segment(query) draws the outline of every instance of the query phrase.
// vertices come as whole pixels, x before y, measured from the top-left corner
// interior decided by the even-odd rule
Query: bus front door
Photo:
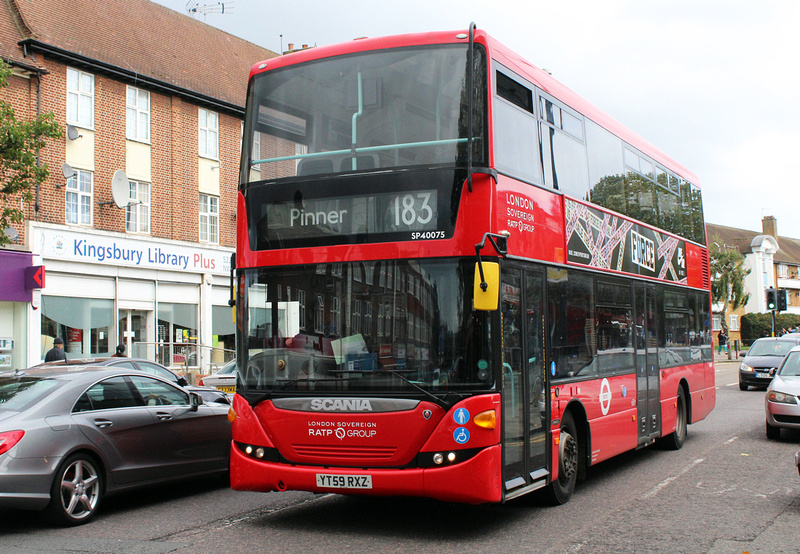
[[[638,439],[638,445],[649,444],[661,435],[660,384],[658,372],[657,349],[657,321],[655,303],[655,288],[638,282],[635,286],[636,320],[636,361],[637,383]]]
[[[548,412],[545,354],[544,342],[545,332],[543,293],[543,273],[539,270],[522,270],[508,266],[503,272],[503,280],[501,288],[501,303],[503,331],[503,419],[502,423],[504,468],[503,473],[505,500],[545,485],[547,474],[547,443],[546,436]]]

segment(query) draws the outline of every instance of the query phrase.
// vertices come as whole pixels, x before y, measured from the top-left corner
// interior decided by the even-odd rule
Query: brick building
[[[24,203],[25,223],[9,233],[18,237],[0,256],[26,256],[28,266],[45,265],[46,286],[23,297],[0,297],[0,366],[22,367],[40,361],[57,335],[64,339],[69,357],[105,356],[114,352],[117,343],[125,343],[130,354],[158,359],[168,365],[221,363],[224,349],[233,349],[233,328],[229,300],[228,273],[235,242],[235,217],[242,121],[249,69],[259,60],[274,57],[274,53],[147,0],[112,0],[100,3],[90,0],[0,0],[0,54],[15,72],[0,96],[14,106],[18,119],[29,119],[39,112],[52,112],[65,129],[64,138],[50,142],[40,157],[50,168],[50,179],[35,191],[34,202]]]

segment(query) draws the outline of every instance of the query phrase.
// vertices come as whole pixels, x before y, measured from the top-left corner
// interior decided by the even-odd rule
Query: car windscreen
[[[749,350],[747,356],[775,356],[782,357],[786,355],[793,347],[797,346],[797,342],[789,341],[763,340],[765,341],[756,341]]]
[[[782,377],[793,376],[800,376],[800,351],[796,351],[788,354],[781,367],[779,373]]]
[[[60,382],[56,379],[33,377],[0,377],[0,411],[23,411],[36,403],[49,394],[59,386]]]

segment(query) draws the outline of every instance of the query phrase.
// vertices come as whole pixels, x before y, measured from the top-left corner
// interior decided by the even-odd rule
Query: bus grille
[[[710,276],[709,255],[707,250],[703,250],[701,264],[702,262],[702,284],[705,289],[708,289],[710,286]]]
[[[296,454],[307,459],[309,458],[330,460],[334,459],[379,460],[390,460],[398,448],[392,446],[384,447],[379,446],[375,447],[358,446],[360,447],[347,446],[325,445],[327,446],[314,445],[294,444],[293,448]]]

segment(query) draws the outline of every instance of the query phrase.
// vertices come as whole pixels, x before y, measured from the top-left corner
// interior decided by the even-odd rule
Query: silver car
[[[214,387],[224,392],[231,394],[236,393],[236,384],[237,372],[236,361],[235,359],[228,362],[217,372],[208,376],[202,377],[198,383],[200,386]]]
[[[127,368],[70,365],[58,367],[44,367],[0,373],[0,509],[40,509],[48,519],[66,525],[84,524],[95,514],[104,496],[138,486],[210,474],[223,474],[228,471],[232,428],[227,418],[229,405],[218,403],[204,403],[200,396],[162,378]]]
[[[800,347],[794,347],[786,355],[776,371],[773,379],[768,388],[765,398],[766,424],[766,434],[769,439],[780,439],[780,428],[800,429],[800,375]]]

